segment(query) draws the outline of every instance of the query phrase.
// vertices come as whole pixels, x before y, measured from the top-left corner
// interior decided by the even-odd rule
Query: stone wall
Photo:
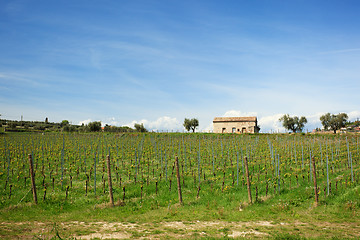
[[[244,121],[238,120],[240,121],[235,121],[234,119],[230,119],[233,121],[226,121],[226,117],[222,122],[220,118],[215,118],[214,122],[213,123],[213,132],[216,133],[253,133],[258,132],[256,117],[255,119],[254,117],[255,121]]]

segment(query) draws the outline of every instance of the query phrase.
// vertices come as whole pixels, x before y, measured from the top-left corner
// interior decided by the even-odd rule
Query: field
[[[301,135],[275,134],[235,135],[163,133],[95,134],[70,134],[50,133],[40,134],[12,133],[1,135],[0,168],[0,189],[1,193],[0,214],[0,237],[4,239],[29,238],[45,239],[58,238],[66,239],[117,238],[204,238],[208,239],[227,238],[270,238],[281,239],[330,238],[339,239],[360,237],[360,200],[359,135]],[[32,158],[37,197],[35,204],[31,184],[29,158]],[[179,177],[183,203],[180,205],[175,159],[177,155],[179,163]],[[112,191],[109,190],[107,155],[110,161]],[[114,206],[110,203],[109,192],[113,192]],[[249,179],[246,173],[247,164]]]

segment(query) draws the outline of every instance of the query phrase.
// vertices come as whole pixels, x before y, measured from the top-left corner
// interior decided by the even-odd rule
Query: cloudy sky
[[[319,116],[327,112],[335,113],[346,112],[352,121],[360,116],[360,2],[356,0],[332,1],[294,0],[290,1],[250,0],[221,1],[203,0],[153,0],[94,1],[1,0],[0,7],[0,113],[2,118],[20,120],[44,120],[47,116],[52,123],[66,119],[75,124],[92,121],[119,126],[143,122],[148,129],[167,130],[183,130],[182,123],[185,118],[199,118],[200,130],[211,130],[213,118],[221,116],[257,116],[263,133],[282,129],[278,119],[283,114],[306,116],[309,121],[305,128],[320,127]]]

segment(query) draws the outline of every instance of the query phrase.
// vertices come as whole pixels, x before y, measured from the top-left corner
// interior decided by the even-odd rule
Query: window
[[[222,128],[222,133],[226,133],[226,128]]]
[[[236,128],[234,126],[232,129],[232,133],[236,133]]]

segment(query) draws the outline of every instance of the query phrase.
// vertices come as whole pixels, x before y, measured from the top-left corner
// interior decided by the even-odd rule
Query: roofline
[[[257,117],[215,117],[213,121],[213,123],[222,122],[257,122]]]

